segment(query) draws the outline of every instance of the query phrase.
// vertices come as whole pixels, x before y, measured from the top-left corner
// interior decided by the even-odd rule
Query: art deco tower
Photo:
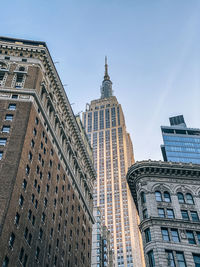
[[[94,159],[94,163],[97,174],[97,179],[94,194],[94,206],[100,206],[102,211],[103,223],[107,226],[111,233],[111,241],[115,256],[115,260],[116,266],[124,266],[128,267],[137,266],[144,266],[142,253],[140,243],[140,239],[138,227],[138,219],[136,209],[131,196],[126,180],[126,173],[129,167],[134,163],[134,159],[131,139],[127,132],[123,112],[121,106],[118,102],[112,91],[112,83],[108,74],[107,58],[105,64],[105,73],[101,88],[101,98],[96,100],[91,101],[90,105],[87,105],[86,112],[83,113],[83,123],[93,148]]]

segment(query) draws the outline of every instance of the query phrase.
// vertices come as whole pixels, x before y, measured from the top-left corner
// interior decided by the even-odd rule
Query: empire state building
[[[103,216],[103,223],[107,226],[111,233],[111,242],[115,257],[115,262],[116,266],[131,267],[145,266],[144,261],[143,254],[138,226],[138,215],[130,193],[126,179],[126,174],[128,169],[134,162],[132,143],[129,135],[126,130],[125,120],[122,109],[115,96],[113,96],[112,83],[108,74],[107,58],[105,61],[105,73],[101,88],[101,98],[96,100],[92,100],[90,104],[86,106],[86,110],[83,114],[83,123],[89,139],[93,148],[94,164],[97,173],[97,177],[94,194],[94,206],[100,206]]]

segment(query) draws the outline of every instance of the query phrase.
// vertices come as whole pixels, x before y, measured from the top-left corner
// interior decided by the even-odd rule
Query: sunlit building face
[[[122,109],[115,96],[112,95],[112,83],[108,74],[106,61],[105,68],[105,74],[101,89],[101,98],[97,100],[93,100],[87,108],[83,115],[83,123],[89,139],[93,148],[94,166],[97,172],[97,178],[94,193],[94,206],[100,206],[102,213],[103,223],[107,226],[111,233],[111,242],[115,255],[115,266],[143,266],[143,259],[140,247],[140,238],[137,223],[137,214],[136,209],[132,201],[126,180],[126,173],[129,167],[134,161],[132,143],[129,135],[126,130],[126,126]]]

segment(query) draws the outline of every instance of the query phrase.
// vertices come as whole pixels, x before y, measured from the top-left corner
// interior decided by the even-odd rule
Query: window
[[[3,151],[0,151],[0,161],[2,159],[3,155]]]
[[[190,244],[196,244],[195,237],[194,238],[194,233],[191,231],[186,231],[186,233],[189,245]]]
[[[194,204],[194,201],[192,195],[189,193],[187,193],[186,196],[186,200],[187,204]]]
[[[22,185],[23,189],[25,190],[27,186],[27,181],[28,180],[24,179]]]
[[[40,252],[40,251],[39,247],[36,248],[36,252],[35,256],[37,260],[38,260]]]
[[[190,214],[191,212],[191,217],[193,222],[195,222],[199,221],[199,219],[198,215],[196,211],[191,211]]]
[[[2,128],[2,132],[5,133],[9,133],[10,131],[10,126],[5,126],[5,124]]]
[[[12,99],[18,99],[18,95],[14,95],[16,94],[12,95]]]
[[[163,241],[169,241],[170,240],[169,235],[168,229],[166,228],[161,228],[161,230]]]
[[[28,157],[31,162],[33,156],[31,152],[30,151]]]
[[[161,202],[162,200],[162,196],[160,192],[158,191],[156,191],[155,194],[156,200],[157,202]]]
[[[14,244],[15,238],[15,234],[13,233],[12,232],[9,240],[9,247],[11,247],[12,248]]]
[[[152,250],[147,253],[149,262],[149,267],[155,267],[156,266],[155,263],[154,255]]]
[[[31,147],[34,148],[35,143],[32,139],[31,143]]]
[[[174,214],[173,209],[167,209],[167,218],[174,218]]]
[[[164,201],[167,202],[171,202],[170,194],[166,191],[164,193]]]
[[[184,220],[189,220],[189,218],[188,211],[184,210],[181,210],[182,218]]]
[[[146,242],[147,243],[151,241],[151,236],[150,229],[148,228],[143,232],[145,232],[145,236]]]
[[[8,109],[11,110],[16,110],[16,104],[9,104]]]
[[[11,114],[6,114],[5,119],[7,121],[12,121],[13,119],[13,115]]]
[[[9,258],[6,256],[3,262],[3,263],[2,267],[8,267],[9,262]]]
[[[29,232],[28,243],[30,246],[31,244],[32,238],[32,234],[30,233]]]
[[[24,202],[24,198],[21,194],[19,200],[19,204],[22,208]]]
[[[177,194],[179,203],[181,204],[185,203],[184,196],[181,192],[178,192]]]
[[[200,254],[193,254],[193,256],[195,267],[200,267]]]
[[[0,138],[0,146],[5,146],[7,141],[7,138]]]
[[[28,257],[26,253],[24,257],[23,267],[26,267],[26,265]]]
[[[175,267],[175,263],[174,256],[172,251],[166,251],[167,261],[167,266],[174,267]]]
[[[158,208],[158,215],[160,218],[164,218],[165,216],[164,208]]]
[[[15,223],[17,226],[19,223],[20,216],[18,212],[17,212],[15,216],[14,224]]]
[[[146,194],[143,192],[141,192],[141,200],[142,204],[146,203]]]
[[[19,259],[21,263],[23,258],[24,252],[24,248],[22,247],[20,251],[19,258]]]
[[[186,264],[183,252],[176,252],[176,256],[178,264],[178,267],[186,267]]]
[[[195,233],[197,234],[198,243],[200,244],[200,232]]]
[[[148,217],[147,209],[144,209],[143,212],[143,219],[147,219]]]
[[[178,231],[177,229],[171,229],[172,242],[173,241],[178,243],[179,242],[180,242]]]
[[[28,164],[26,167],[26,173],[28,176],[30,172],[30,168]]]

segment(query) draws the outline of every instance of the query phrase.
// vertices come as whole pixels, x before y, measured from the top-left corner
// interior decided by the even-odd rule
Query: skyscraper
[[[42,42],[0,37],[0,168],[0,266],[7,267],[16,266],[31,267],[38,266],[64,266],[91,267],[91,260],[92,226],[94,219],[92,214],[93,184],[95,177],[95,172],[92,161],[92,152],[81,124],[75,117],[72,110],[46,44]]]
[[[101,88],[101,98],[96,100],[91,101],[90,105],[87,105],[86,110],[83,114],[83,123],[93,148],[94,161],[94,165],[97,172],[97,180],[95,185],[94,198],[94,205],[101,207],[103,221],[111,233],[111,241],[115,255],[115,262],[116,266],[125,266],[129,267],[136,266],[143,266],[143,256],[140,243],[140,239],[138,227],[138,219],[137,212],[130,193],[126,180],[126,173],[129,167],[134,161],[131,139],[127,132],[123,113],[122,109],[115,96],[113,96],[112,83],[108,74],[108,67],[106,58],[105,67],[105,73]]]
[[[161,145],[161,149],[164,161],[180,162],[189,163],[193,163],[200,164],[200,129],[188,128],[185,123],[183,115],[173,117],[169,118],[170,122],[170,126],[161,126],[162,133],[164,145]]]

